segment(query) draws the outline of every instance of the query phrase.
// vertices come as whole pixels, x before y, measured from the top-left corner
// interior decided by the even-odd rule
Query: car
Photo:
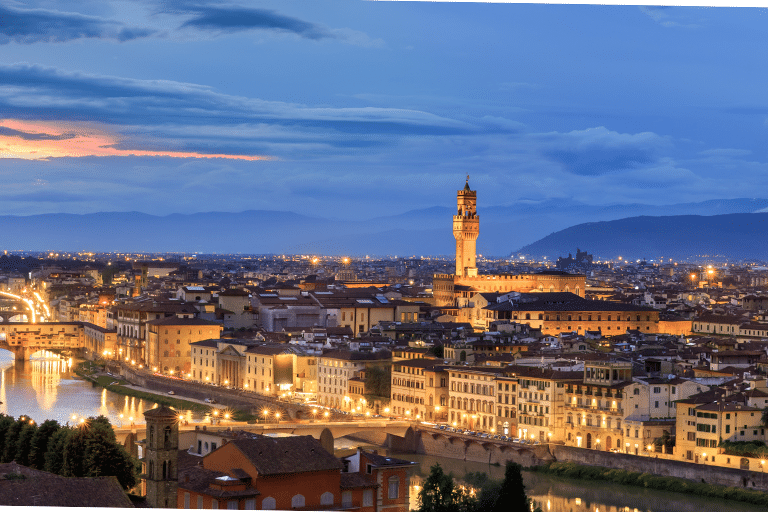
[[[519,443],[522,441],[518,438],[514,438],[510,440],[515,443]]]
[[[174,395],[176,394],[175,391],[171,390],[169,391],[168,392],[169,395]]]

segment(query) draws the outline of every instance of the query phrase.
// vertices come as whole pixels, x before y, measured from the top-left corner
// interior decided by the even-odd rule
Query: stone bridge
[[[406,433],[403,440],[405,447],[413,447],[416,453],[436,455],[463,460],[470,461],[504,465],[508,459],[527,467],[534,466],[554,459],[549,444],[524,444],[486,438],[427,427],[421,424],[412,429],[412,433]]]
[[[29,360],[32,355],[39,351],[46,350],[56,352],[75,352],[79,353],[80,347],[74,346],[67,340],[55,340],[50,343],[46,340],[24,340],[10,342],[6,339],[0,339],[0,349],[12,352],[16,361],[25,360]]]

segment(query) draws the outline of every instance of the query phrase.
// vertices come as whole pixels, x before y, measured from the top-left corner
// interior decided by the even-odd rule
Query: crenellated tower
[[[477,277],[476,256],[476,240],[479,234],[479,217],[476,211],[477,198],[476,191],[471,190],[468,183],[469,177],[467,175],[467,182],[462,190],[457,191],[457,202],[458,212],[453,218],[453,231],[456,242],[456,277]]]

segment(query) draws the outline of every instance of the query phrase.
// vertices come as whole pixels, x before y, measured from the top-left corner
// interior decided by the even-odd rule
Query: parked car
[[[169,395],[174,395],[176,394],[175,391],[171,390],[169,391],[168,392]]]

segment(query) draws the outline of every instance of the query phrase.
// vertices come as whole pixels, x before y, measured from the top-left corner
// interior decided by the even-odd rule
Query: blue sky
[[[261,209],[364,218],[436,205],[449,206],[468,173],[481,206],[558,199],[597,204],[645,203],[662,204],[763,196],[768,188],[768,123],[767,11],[759,8],[727,8],[338,1],[222,2],[184,1],[9,1],[0,4],[0,214],[125,211],[160,214]]]

